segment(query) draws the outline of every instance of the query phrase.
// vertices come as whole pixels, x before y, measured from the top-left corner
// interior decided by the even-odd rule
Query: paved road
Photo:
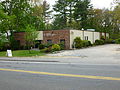
[[[44,63],[26,62],[12,62],[0,61],[0,90],[120,90],[120,65],[101,65],[91,64],[69,63],[55,63],[57,62],[52,63],[48,62],[49,63]]]
[[[103,45],[105,46],[101,46],[84,49],[68,51],[56,54],[53,54],[47,57],[43,57],[25,58],[5,58],[7,57],[0,58],[0,90],[120,90],[120,45]],[[54,57],[50,57],[52,56],[56,56]],[[60,57],[56,57],[57,56],[61,56]]]

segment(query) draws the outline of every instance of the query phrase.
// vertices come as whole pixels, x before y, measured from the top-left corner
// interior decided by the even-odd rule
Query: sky
[[[91,0],[91,4],[93,4],[94,8],[100,8],[101,9],[106,8],[110,8],[111,6],[111,2],[112,4],[113,0]],[[56,0],[45,0],[52,5],[54,5]]]

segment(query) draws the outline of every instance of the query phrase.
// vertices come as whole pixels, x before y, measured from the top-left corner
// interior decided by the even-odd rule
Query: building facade
[[[78,37],[79,37],[83,40],[88,40],[92,42],[90,43],[94,43],[96,39],[97,40],[101,40],[100,39],[103,35],[106,39],[108,37],[109,39],[109,34],[107,33],[96,32],[92,31],[78,30],[51,30],[47,31],[38,31],[38,38],[35,40],[38,41],[43,44],[49,44],[47,43],[52,44],[57,44],[64,43],[65,49],[72,49],[73,43],[75,38]],[[23,32],[19,32],[21,33],[16,33],[14,34],[15,38],[15,40],[19,41],[20,43],[20,45],[25,45],[25,39],[24,37],[25,33]]]

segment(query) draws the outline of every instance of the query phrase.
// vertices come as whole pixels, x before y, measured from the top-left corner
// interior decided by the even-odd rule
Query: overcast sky
[[[99,9],[106,8],[110,8],[111,6],[111,2],[112,4],[113,0],[91,0],[92,5],[93,3],[94,8],[101,8]],[[45,0],[52,5],[54,5],[56,0]]]

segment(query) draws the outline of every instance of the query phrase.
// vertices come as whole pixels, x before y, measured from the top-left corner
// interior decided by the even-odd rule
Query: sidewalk
[[[0,57],[0,61],[21,61],[34,62],[60,62],[56,60],[54,60],[48,59],[50,60],[45,59],[45,57]]]

